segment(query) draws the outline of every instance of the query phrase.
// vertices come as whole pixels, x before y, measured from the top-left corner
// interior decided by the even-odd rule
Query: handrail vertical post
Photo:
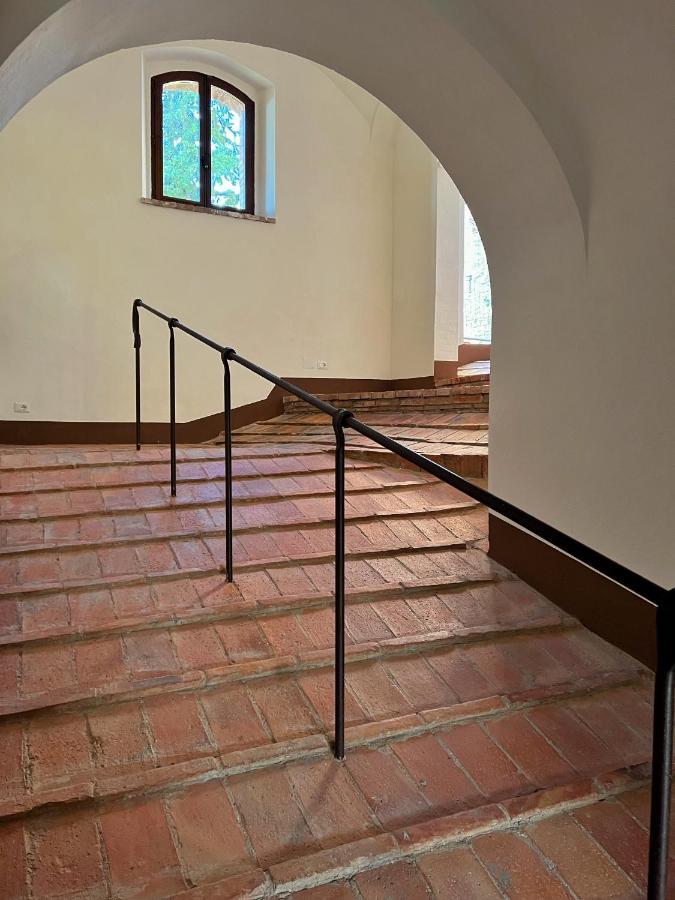
[[[175,497],[177,492],[176,487],[177,478],[176,451],[176,397],[175,374],[175,339],[174,328],[178,321],[177,319],[171,319],[168,323],[170,337],[169,338],[169,377],[170,399],[170,432],[171,454],[170,470],[171,486],[171,496]]]
[[[344,759],[345,723],[345,503],[345,440],[343,422],[351,413],[340,409],[333,419],[333,425],[336,443],[335,448],[335,742],[334,755],[339,760]]]
[[[675,678],[675,590],[671,590],[666,600],[657,607],[657,663],[654,690],[651,802],[648,891],[648,900],[666,900],[667,889],[673,738],[673,709]]]
[[[132,312],[132,327],[134,338],[135,362],[135,429],[136,449],[141,450],[141,364],[140,355],[141,343],[140,326],[139,305],[141,301],[137,299],[134,302]]]
[[[221,355],[223,367],[224,407],[224,436],[225,458],[225,504],[226,526],[226,574],[228,583],[233,581],[233,499],[232,476],[232,428],[231,405],[231,382],[229,362],[230,350],[225,350]]]

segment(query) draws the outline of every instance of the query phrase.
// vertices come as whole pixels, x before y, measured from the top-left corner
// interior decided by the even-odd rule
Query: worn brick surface
[[[636,897],[641,896],[636,886],[614,863],[612,859],[571,816],[563,816],[541,822],[528,829],[528,833],[534,843],[560,873],[566,883],[580,896],[590,896],[599,898]]]
[[[153,797],[125,807],[117,807],[101,814],[100,822],[109,864],[113,888],[123,895],[127,895],[144,891],[151,896],[166,896],[183,888],[185,884],[163,806],[160,800]]]
[[[248,868],[251,862],[244,836],[238,824],[235,813],[222,783],[211,782],[206,784],[193,786],[181,794],[172,795],[167,802],[167,808],[178,839],[178,851],[189,879],[195,883],[211,880]]]
[[[548,900],[568,900],[570,894],[555,873],[549,870],[533,849],[520,837],[514,834],[500,833],[479,838],[473,844],[475,852],[499,888],[509,897],[515,898],[544,897]]]
[[[30,851],[35,861],[35,867],[32,878],[32,888],[34,897],[81,896],[98,898],[107,896],[101,852],[95,823],[81,818],[65,816],[56,821],[46,823],[43,827],[29,828]]]
[[[0,707],[0,894],[4,897],[267,897],[274,891],[313,900],[419,897],[568,896],[640,896],[644,890],[647,814],[639,767],[649,759],[650,701],[635,664],[565,618],[547,601],[485,558],[486,512],[414,469],[388,468],[389,457],[373,455],[353,440],[347,475],[347,759],[337,764],[330,753],[334,727],[333,470],[329,423],[296,410],[281,421],[246,429],[235,444],[235,585],[225,581],[222,447],[179,448],[179,498],[169,498],[167,448],[20,448],[0,450]],[[433,397],[401,395],[397,408],[368,407],[373,423],[436,457],[478,461],[477,476],[486,457],[487,416],[447,409],[487,395],[481,380],[442,387]]]
[[[480,726],[471,724],[457,727],[442,735],[441,740],[485,795],[493,799],[499,799],[516,795],[528,788],[528,781],[525,776]]]
[[[393,745],[394,752],[416,783],[420,791],[429,802],[433,816],[440,816],[472,806],[480,805],[483,800],[483,796],[473,780],[457,765],[451,760],[439,741],[433,735],[426,735]]]
[[[431,889],[418,869],[413,863],[405,862],[400,862],[361,874],[354,879],[355,884],[364,900],[393,900],[397,897],[404,897],[408,900],[427,900],[432,896]]]
[[[418,861],[418,866],[437,898],[445,897],[449,900],[494,900],[503,896],[496,886],[488,871],[470,849],[461,848],[454,850],[424,855]]]
[[[231,785],[236,804],[243,818],[259,863],[264,866],[294,856],[303,855],[319,848],[319,841],[312,835],[303,812],[296,801],[292,787],[285,772],[271,770],[248,776],[239,776],[233,779]]]
[[[618,802],[607,801],[601,805],[577,811],[574,818],[618,864],[625,873],[630,876],[643,892],[646,888],[645,860],[648,846],[648,835]]]

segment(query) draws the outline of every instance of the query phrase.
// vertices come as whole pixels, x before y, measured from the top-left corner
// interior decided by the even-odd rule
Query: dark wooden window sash
[[[219,78],[189,71],[173,71],[154,76],[151,80],[151,167],[153,199],[245,213],[255,215],[255,103],[251,98],[233,85]],[[164,85],[173,81],[192,81],[198,84],[200,103],[200,201],[194,201],[163,194],[163,132],[162,93]],[[210,134],[211,128],[210,103],[212,86],[224,90],[241,100],[245,109],[245,165],[244,182],[246,203],[245,207],[213,206],[211,195],[211,161]]]

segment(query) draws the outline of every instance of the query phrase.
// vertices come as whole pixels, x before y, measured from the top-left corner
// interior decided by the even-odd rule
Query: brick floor
[[[347,475],[347,760],[336,764],[330,751],[333,733],[332,456],[303,412],[293,410],[284,442],[253,432],[235,446],[235,585],[225,581],[221,447],[180,447],[178,498],[169,498],[167,448],[2,448],[0,459],[0,897],[299,897],[305,900],[530,897],[637,897],[644,896],[650,738],[650,678],[634,661],[603,643],[486,557],[486,512],[456,492],[415,471],[387,467],[384,459],[351,457]],[[484,414],[434,411],[366,411],[366,415],[431,446],[449,423],[460,447],[480,437]]]

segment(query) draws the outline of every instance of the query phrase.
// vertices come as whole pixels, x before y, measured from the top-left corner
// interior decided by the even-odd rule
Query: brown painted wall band
[[[570,614],[576,617],[593,632],[653,669],[656,663],[656,619],[655,608],[645,600],[599,575],[556,549],[491,514],[489,518],[489,555]]]
[[[434,361],[434,379],[442,379],[455,378],[457,375],[457,371],[460,364],[456,361]]]
[[[133,422],[73,422],[0,420],[0,444],[21,444],[34,445],[57,444],[135,444],[135,426]],[[391,380],[378,379],[316,378],[293,378],[293,382],[303,389],[315,393],[359,392],[392,390],[410,390],[434,387],[433,375],[415,378]],[[283,411],[283,391],[275,386],[265,399],[238,407],[232,410],[233,427],[237,428],[280,415]],[[177,424],[177,440],[182,443],[193,443],[209,440],[223,430],[223,413],[219,412],[202,418]],[[145,443],[167,443],[169,439],[169,424],[161,422],[143,422],[142,438]]]
[[[477,361],[490,360],[491,356],[491,344],[465,344],[458,346],[458,365],[463,366]]]

